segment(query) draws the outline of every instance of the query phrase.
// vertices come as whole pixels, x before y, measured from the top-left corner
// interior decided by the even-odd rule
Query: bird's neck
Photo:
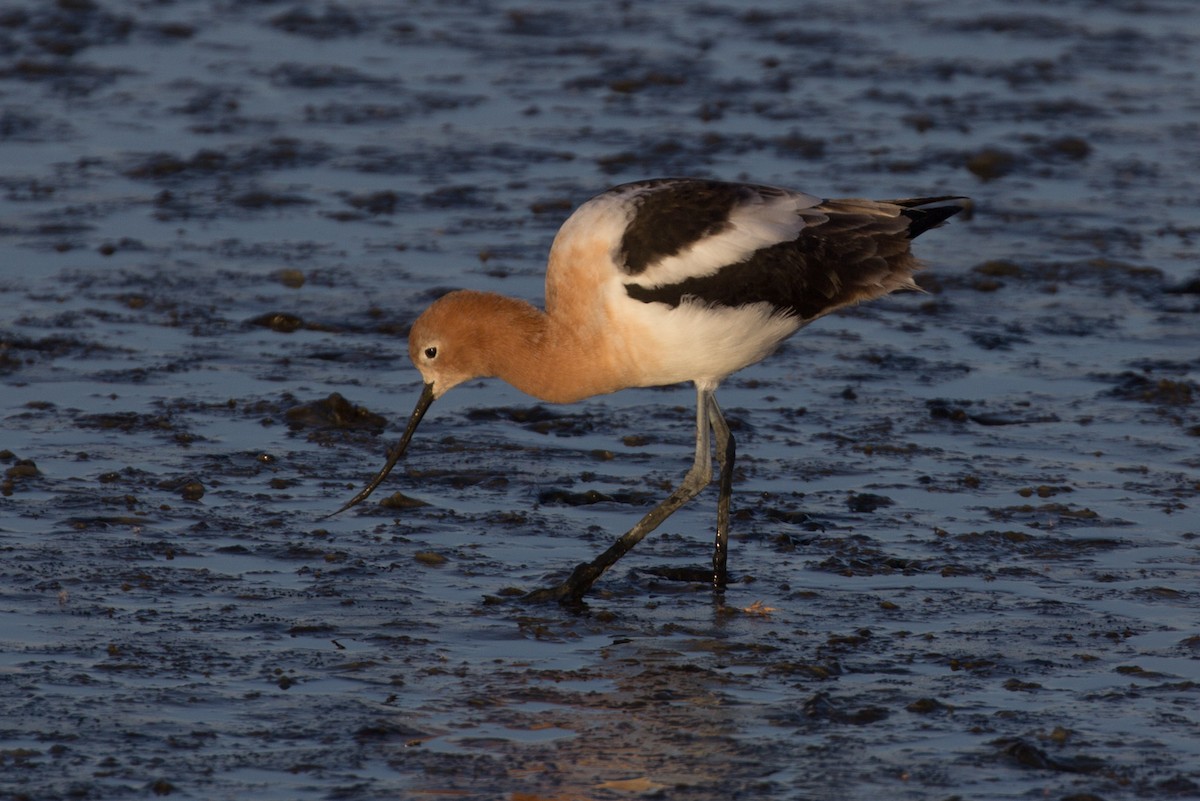
[[[483,366],[486,374],[498,377],[527,394],[549,402],[567,403],[616,390],[626,386],[616,373],[619,366],[606,359],[602,340],[563,319],[559,319],[523,301],[489,293],[477,310],[476,323],[489,341],[483,350],[488,354],[488,363]]]

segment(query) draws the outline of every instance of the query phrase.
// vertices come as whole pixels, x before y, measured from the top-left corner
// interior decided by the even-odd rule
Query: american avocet
[[[764,358],[798,329],[836,309],[903,289],[916,289],[911,275],[922,266],[910,252],[910,240],[963,209],[966,199],[950,196],[889,200],[827,199],[775,187],[691,179],[661,179],[624,184],[588,200],[565,221],[551,246],[546,279],[546,311],[502,295],[468,290],[453,291],[433,303],[415,322],[409,335],[408,353],[426,383],[401,439],[378,474],[334,515],[366,499],[401,458],[430,404],[459,383],[478,377],[498,377],[530,395],[553,403],[567,403],[625,388],[693,382],[697,392],[695,459],[679,487],[595,560],[579,565],[561,585],[529,593],[530,600],[578,601],[599,576],[712,480],[711,429],[720,468],[717,524],[711,577],[715,588],[724,589],[735,442],[713,394],[723,378]]]

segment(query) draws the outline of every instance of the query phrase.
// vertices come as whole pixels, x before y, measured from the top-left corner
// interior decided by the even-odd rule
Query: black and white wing
[[[612,224],[623,223],[619,234],[614,230],[612,261],[623,274],[627,295],[638,301],[676,306],[685,303],[732,307],[768,303],[780,313],[808,321],[841,307],[881,296],[898,289],[915,288],[911,275],[922,266],[910,252],[910,240],[964,208],[961,199],[948,197],[881,201],[852,199],[824,200],[812,195],[769,186],[686,179],[663,179],[622,185],[588,203]]]

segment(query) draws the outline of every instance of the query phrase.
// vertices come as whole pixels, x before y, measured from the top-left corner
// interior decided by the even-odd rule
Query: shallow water
[[[1,12],[0,147],[0,756],[0,790],[14,798],[695,798],[1185,798],[1200,794],[1198,554],[1200,475],[1198,5],[1184,0],[1139,2],[552,3],[495,1],[325,4],[60,0],[9,4]],[[691,389],[634,390],[566,407],[542,407],[499,382],[474,382],[437,402],[406,459],[375,498],[398,492],[425,505],[390,510],[372,503],[322,522],[378,468],[419,391],[403,338],[414,316],[446,287],[469,286],[540,300],[544,255],[559,223],[582,200],[616,182],[667,174],[746,178],[838,197],[968,193],[976,209],[917,241],[927,294],[898,296],[817,322],[764,363],[730,379],[719,394],[739,440],[731,563],[736,580],[723,599],[649,571],[706,562],[715,495],[702,495],[615,567],[579,614],[505,599],[559,578],[625,529],[686,470],[690,457]]]

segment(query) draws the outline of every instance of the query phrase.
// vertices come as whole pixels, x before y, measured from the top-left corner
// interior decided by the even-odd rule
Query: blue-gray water
[[[119,2],[15,0],[0,10],[0,768],[0,794],[28,799],[623,798],[1185,798],[1200,794],[1198,503],[1200,496],[1200,186],[1200,6],[1187,0],[769,2]],[[408,457],[375,498],[398,492],[426,506],[360,509],[322,522],[379,467],[420,388],[404,347],[408,324],[444,288],[467,286],[539,300],[546,248],[570,209],[611,184],[665,174],[772,182],[825,196],[971,195],[975,212],[917,240],[925,289],[822,320],[719,392],[739,440],[731,566],[737,580],[720,603],[705,587],[664,582],[647,570],[707,561],[715,494],[680,511],[603,579],[584,614],[494,600],[556,580],[624,530],[687,469],[692,421],[690,388],[631,391],[570,406],[544,408],[494,380],[456,389],[432,409]],[[334,392],[375,417],[326,413]]]

